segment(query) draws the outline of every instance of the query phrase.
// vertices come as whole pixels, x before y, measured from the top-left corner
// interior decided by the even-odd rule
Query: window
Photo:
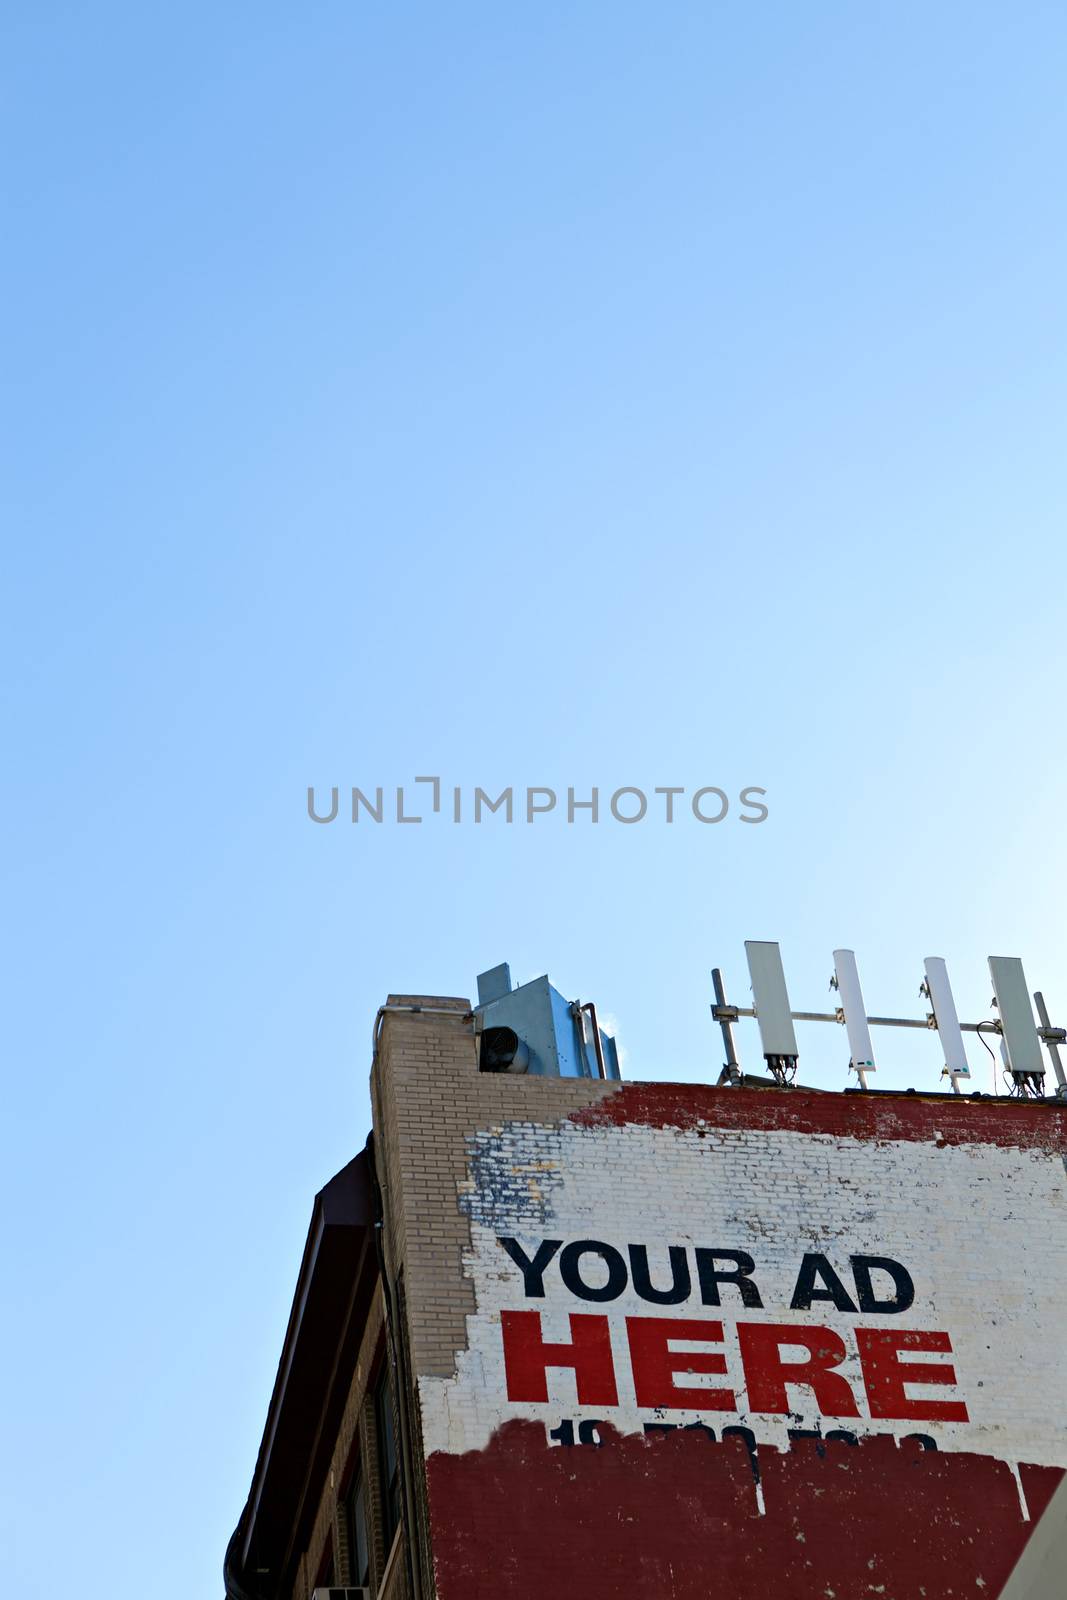
[[[370,1562],[366,1507],[365,1483],[362,1472],[358,1471],[354,1479],[347,1501],[347,1515],[351,1572],[350,1581],[355,1587],[368,1586],[370,1579]]]
[[[384,1543],[387,1553],[400,1521],[400,1474],[394,1427],[393,1389],[387,1372],[380,1382],[376,1393],[375,1402]]]

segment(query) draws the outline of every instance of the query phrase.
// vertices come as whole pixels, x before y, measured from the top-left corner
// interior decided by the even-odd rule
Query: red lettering
[[[847,1357],[846,1345],[837,1334],[825,1326],[739,1323],[737,1327],[750,1410],[757,1413],[788,1414],[790,1409],[787,1392],[788,1385],[802,1385],[812,1391],[821,1414],[836,1417],[857,1417],[859,1412],[849,1381],[833,1370]],[[781,1349],[785,1346],[801,1346],[808,1352],[805,1360],[787,1362],[782,1359]]]
[[[941,1363],[933,1364],[899,1361],[899,1351],[952,1352],[948,1333],[856,1328],[855,1332],[871,1418],[958,1421],[969,1421],[966,1405],[961,1401],[910,1399],[905,1392],[905,1384],[954,1385],[957,1381],[953,1366]]]
[[[626,1321],[636,1398],[639,1406],[661,1408],[736,1411],[735,1397],[729,1389],[722,1388],[675,1385],[674,1373],[702,1373],[726,1375],[726,1358],[721,1352],[707,1351],[685,1353],[669,1350],[668,1341],[722,1342],[723,1328],[721,1321],[648,1317],[628,1317]]]
[[[569,1367],[574,1370],[578,1404],[617,1406],[618,1401],[608,1320],[604,1315],[571,1314],[569,1318],[572,1343],[547,1344],[542,1340],[540,1312],[535,1311],[503,1311],[501,1316],[508,1399],[529,1402],[547,1402],[547,1369]]]

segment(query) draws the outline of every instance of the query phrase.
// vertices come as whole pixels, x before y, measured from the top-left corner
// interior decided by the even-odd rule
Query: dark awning
[[[297,1563],[307,1542],[329,1466],[378,1275],[374,1236],[375,1219],[369,1156],[365,1151],[340,1170],[317,1195],[249,1498],[229,1560],[238,1567],[232,1591],[273,1597],[291,1590]]]

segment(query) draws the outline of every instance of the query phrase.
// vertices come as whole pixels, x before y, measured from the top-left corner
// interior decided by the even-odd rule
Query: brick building
[[[488,1001],[392,995],[377,1018],[371,1079],[374,1132],[365,1149],[318,1194],[251,1490],[225,1561],[229,1600],[308,1600],[317,1588],[363,1589],[377,1600],[530,1600],[536,1596],[895,1600],[964,1596],[1043,1600],[1067,1595],[1067,1373],[1062,1354],[1067,1253],[1067,1106],[1046,1101],[618,1081],[610,1040],[541,981],[518,991],[490,986]]]

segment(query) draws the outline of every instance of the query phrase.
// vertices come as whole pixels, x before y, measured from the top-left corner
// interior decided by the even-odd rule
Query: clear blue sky
[[[873,1010],[917,1012],[922,956],[947,956],[963,1016],[988,1015],[987,953],[1015,953],[1067,1017],[1063,826],[1067,20],[1056,3],[665,5],[42,4],[6,7],[4,328],[7,974],[3,1182],[5,1439],[0,1532],[4,1593],[40,1600],[72,1580],[81,1599],[219,1600],[221,1556],[250,1480],[314,1191],[364,1143],[371,1020],[389,989],[472,994],[476,972],[504,958],[615,1015],[630,1075],[707,1080],[723,1059],[707,1010],[714,963],[743,999],[745,937],[781,939],[797,1005],[823,1006],[834,946],[855,947]],[[431,772],[459,785],[766,787],[765,825],[313,826],[304,814],[306,785],[391,785]],[[882,1084],[936,1083],[934,1040],[884,1035]],[[826,1028],[801,1039],[808,1081],[845,1083],[844,1037]]]

